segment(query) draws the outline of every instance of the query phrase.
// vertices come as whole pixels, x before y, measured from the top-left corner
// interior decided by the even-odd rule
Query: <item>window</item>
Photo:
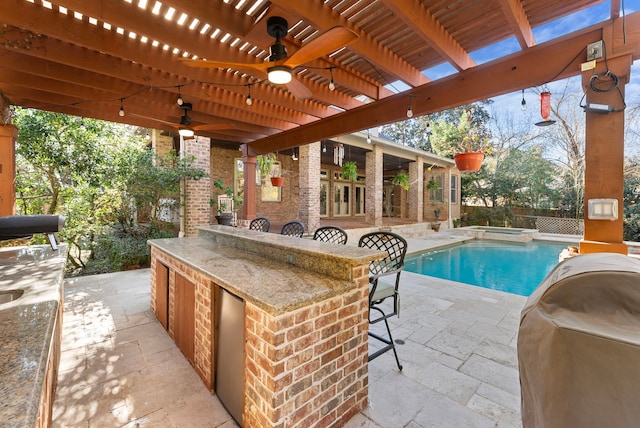
[[[457,196],[458,180],[458,176],[456,175],[451,175],[450,186],[450,200],[452,204],[456,204],[458,203]]]
[[[430,188],[428,196],[431,203],[444,203],[444,174],[431,174],[428,181],[434,180],[437,185],[436,188]]]

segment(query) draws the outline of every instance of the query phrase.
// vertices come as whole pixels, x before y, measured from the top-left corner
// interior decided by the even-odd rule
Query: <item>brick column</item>
[[[15,143],[17,136],[17,128],[13,125],[0,125],[0,216],[15,215],[15,185],[16,175],[15,152]]]
[[[424,163],[421,157],[416,160],[417,161],[409,163],[409,180],[410,186],[408,191],[409,205],[409,219],[418,222],[423,222],[424,194],[425,190],[424,185]]]
[[[211,208],[209,203],[211,196],[211,181],[208,176],[199,180],[186,179],[181,190],[184,195],[183,223],[184,227],[182,231],[185,236],[197,236],[196,226],[209,225]],[[193,166],[200,168],[209,173],[210,171],[210,139],[205,137],[197,137],[194,139],[184,140],[183,147],[185,156],[195,156]]]
[[[375,144],[372,151],[366,153],[366,217],[365,215],[366,222],[378,226],[382,226],[382,220],[383,204],[382,200],[383,186],[383,150]]]
[[[305,225],[307,231],[312,232],[319,227],[320,219],[320,177],[321,155],[321,146],[320,141],[299,147],[299,162],[298,160],[299,171],[298,217]]]
[[[152,129],[150,135],[152,144],[152,148],[155,153],[160,156],[163,157],[169,153],[173,149],[174,145],[174,137],[169,135],[162,135],[160,130]]]

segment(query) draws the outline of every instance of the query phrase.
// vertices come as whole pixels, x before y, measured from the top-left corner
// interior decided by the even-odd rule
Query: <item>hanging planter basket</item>
[[[271,177],[271,180],[272,186],[276,187],[280,187],[282,186],[284,181],[284,177]]]
[[[467,152],[465,153],[460,153],[455,155],[454,159],[456,166],[460,172],[477,171],[481,168],[482,162],[485,156],[483,152]]]

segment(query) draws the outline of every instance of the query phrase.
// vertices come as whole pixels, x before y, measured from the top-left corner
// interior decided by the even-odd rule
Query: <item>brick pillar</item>
[[[13,125],[0,125],[0,216],[15,215],[15,182],[16,178],[15,143],[17,136],[17,128]]]
[[[623,199],[624,179],[623,175],[624,163],[624,111],[605,113],[586,112],[586,120],[584,210],[584,236],[580,243],[580,253],[610,252],[627,254],[627,246],[623,242]],[[630,54],[616,58],[608,59],[607,69],[619,77],[618,88],[607,92],[596,92],[588,87],[593,72],[601,72],[605,70],[605,64],[602,60],[596,69],[584,72],[581,79],[586,90],[586,102],[607,105],[621,110],[625,91],[625,84],[628,82],[632,60]],[[617,199],[619,212],[617,220],[589,220],[588,215],[588,199]]]
[[[372,151],[366,153],[366,217],[365,215],[366,222],[378,226],[382,226],[382,215],[383,205],[382,201],[383,185],[383,150],[375,144]]]
[[[409,163],[409,180],[410,186],[408,191],[409,205],[409,219],[418,222],[423,222],[424,194],[425,190],[424,185],[424,163],[421,157],[416,160],[417,161]]]
[[[174,143],[174,137],[170,135],[162,135],[160,130],[152,129],[150,135],[152,144],[152,148],[155,153],[160,156],[163,157],[169,153],[173,149]]]
[[[183,219],[181,231],[186,236],[193,236],[197,235],[196,227],[210,224],[210,216],[211,208],[209,203],[211,196],[211,181],[208,176],[199,180],[185,180],[182,191],[184,195]],[[195,156],[193,166],[200,168],[209,173],[210,171],[210,139],[205,137],[196,137],[195,139],[183,140],[184,156]]]
[[[320,223],[320,187],[321,145],[320,141],[299,147],[299,162],[298,160],[299,173],[298,218],[304,223],[307,231],[312,232],[316,230]]]

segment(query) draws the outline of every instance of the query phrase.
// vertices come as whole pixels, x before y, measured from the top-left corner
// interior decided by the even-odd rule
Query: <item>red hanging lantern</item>
[[[548,126],[554,124],[556,120],[549,120],[550,112],[550,105],[551,93],[545,91],[540,94],[540,109],[541,115],[543,120],[535,124],[537,126]]]

